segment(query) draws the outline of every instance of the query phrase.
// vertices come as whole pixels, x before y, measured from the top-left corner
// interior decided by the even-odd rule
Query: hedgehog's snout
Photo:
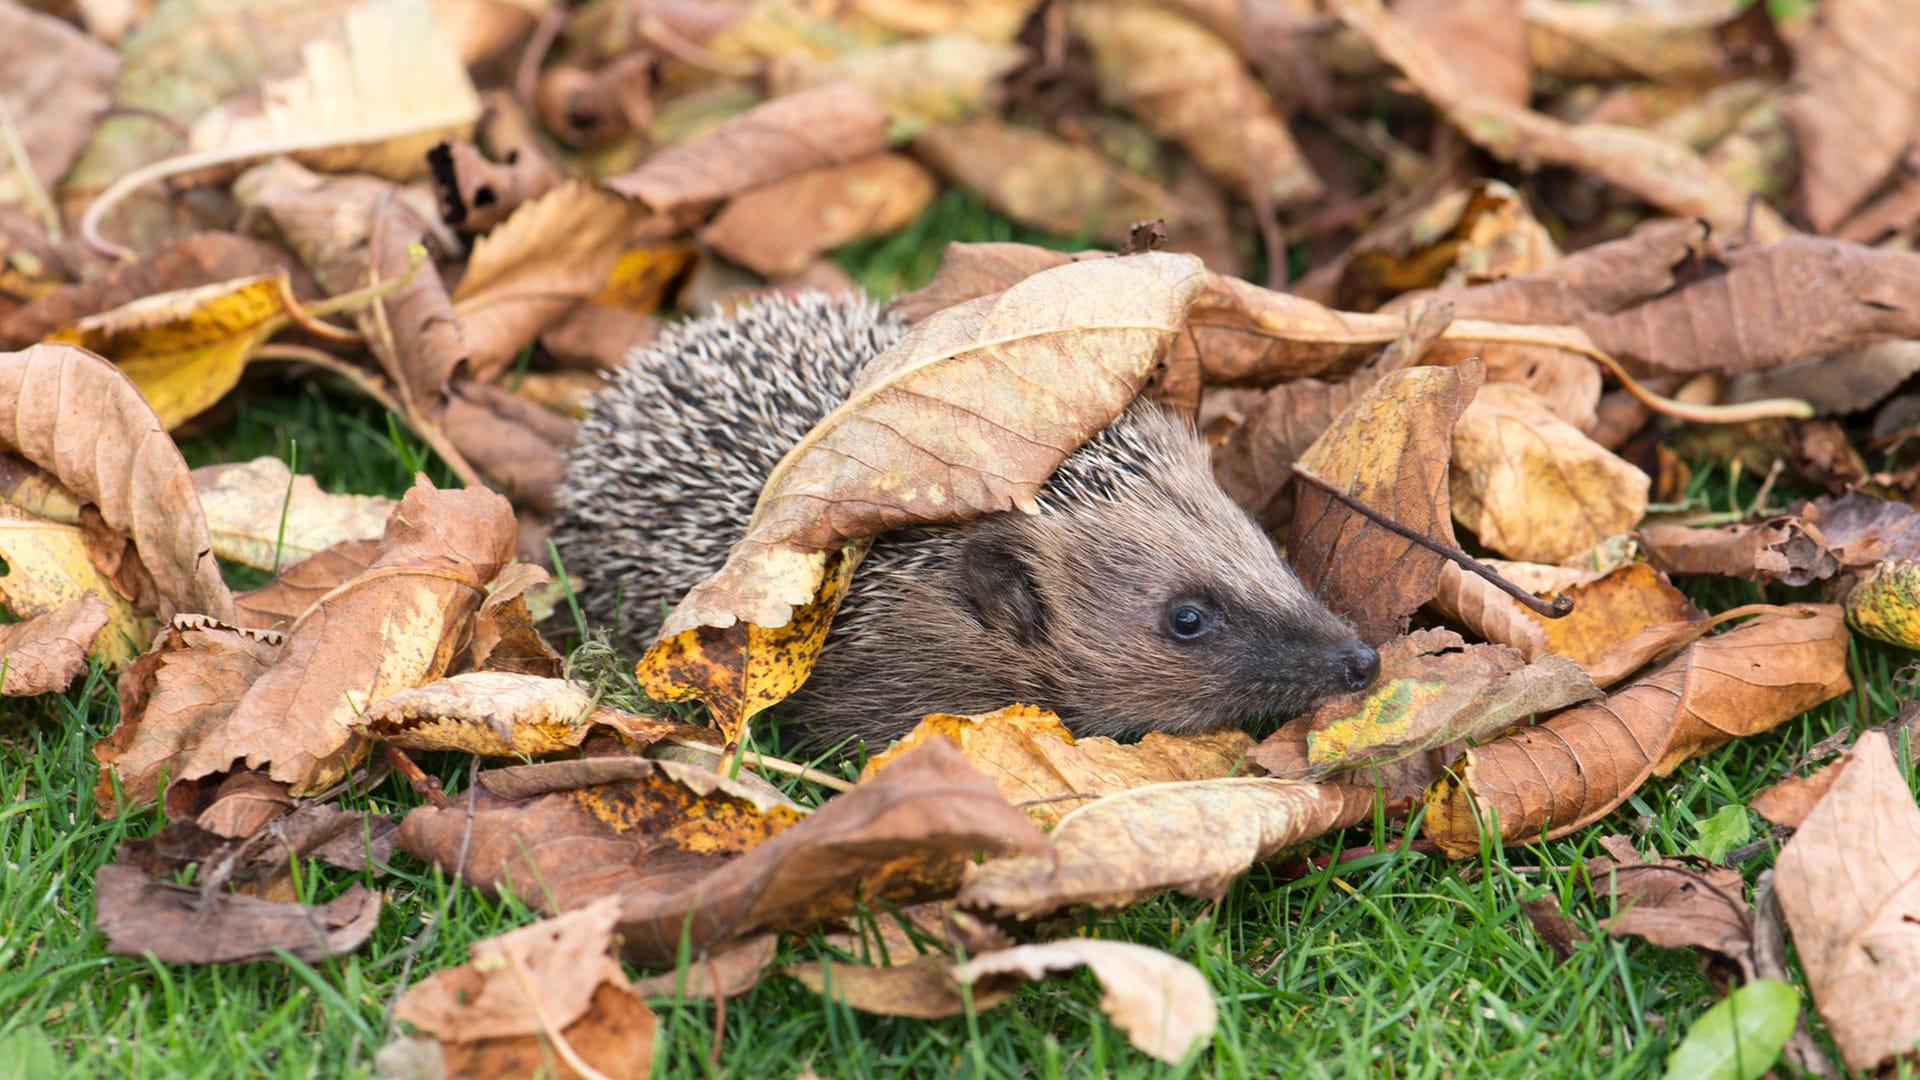
[[[1337,654],[1334,665],[1338,677],[1347,691],[1358,691],[1370,686],[1379,673],[1380,657],[1376,650],[1364,642],[1356,640]]]

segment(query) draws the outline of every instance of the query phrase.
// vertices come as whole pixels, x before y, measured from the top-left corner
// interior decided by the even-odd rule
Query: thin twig
[[[1297,461],[1293,466],[1294,475],[1303,482],[1327,494],[1353,511],[1393,533],[1441,556],[1484,579],[1543,617],[1556,619],[1564,617],[1574,611],[1574,601],[1570,596],[1560,595],[1549,602],[1507,580],[1492,568],[1472,558],[1457,548],[1439,543],[1383,515],[1339,489],[1326,480],[1304,469]]]
[[[48,237],[57,243],[63,238],[63,230],[59,213],[35,171],[26,148],[4,100],[0,100],[0,138],[15,172],[19,176],[25,200],[42,218]]]
[[[753,78],[759,74],[760,68],[756,61],[724,56],[713,52],[683,36],[656,15],[644,13],[640,16],[638,27],[640,35],[676,59],[690,66],[724,76],[739,78]]]
[[[565,1037],[560,1027],[550,1015],[522,963],[511,950],[501,949],[500,954],[523,993],[536,1022],[565,1063],[578,1074],[588,1080],[612,1080],[581,1058]]]
[[[398,746],[383,742],[381,746],[385,757],[408,782],[414,790],[438,809],[450,809],[453,804],[435,781],[428,776]]]
[[[759,770],[776,772],[797,777],[842,793],[852,790],[854,785],[842,779],[797,763],[756,753],[746,763]],[[717,759],[725,756],[725,752],[699,740],[684,736],[669,734],[664,740],[681,747],[713,756]]]

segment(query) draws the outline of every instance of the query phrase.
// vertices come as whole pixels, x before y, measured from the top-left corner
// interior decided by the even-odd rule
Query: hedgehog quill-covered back
[[[882,535],[863,562],[807,685],[775,712],[814,745],[863,740],[875,750],[931,712],[981,713],[1020,701],[1052,709],[1077,733],[1133,737],[1149,731],[1202,731],[1300,711],[1326,696],[1367,685],[1377,672],[1378,656],[1299,584],[1257,525],[1216,486],[1203,445],[1188,425],[1151,402],[1138,402],[1067,459],[1042,490],[1040,514],[999,513],[965,525],[915,528]],[[553,538],[587,616],[636,653],[650,645],[666,608],[720,565],[749,518],[764,477],[792,445],[847,395],[862,368],[906,330],[865,300],[809,294],[764,301],[737,315],[696,320],[637,352],[596,401],[580,432],[561,494]]]

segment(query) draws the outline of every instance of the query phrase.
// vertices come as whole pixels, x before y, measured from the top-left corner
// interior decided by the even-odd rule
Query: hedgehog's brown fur
[[[1155,404],[1139,402],[1067,459],[1040,493],[1041,514],[999,513],[967,525],[913,528],[881,536],[861,566],[811,678],[779,711],[813,743],[863,739],[876,748],[932,712],[983,712],[1021,700],[1055,710],[1077,733],[1134,736],[1151,730],[1198,731],[1295,711],[1372,679],[1378,658],[1297,582],[1260,530],[1214,483],[1204,447],[1189,426]],[[861,368],[905,331],[865,301],[815,295],[768,300],[736,316],[693,322],[635,354],[583,423],[561,496],[553,538],[586,613],[636,651],[650,644],[665,608],[720,565],[751,513],[762,480],[775,462],[849,391]],[[1197,610],[1205,627],[1199,638],[1180,640],[1171,621],[1193,622],[1183,608]]]

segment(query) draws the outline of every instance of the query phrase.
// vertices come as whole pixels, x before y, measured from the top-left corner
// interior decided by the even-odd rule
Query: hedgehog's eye
[[[1208,611],[1193,603],[1182,603],[1172,608],[1167,614],[1166,623],[1167,632],[1174,638],[1184,641],[1194,640],[1202,636],[1212,627],[1214,620]]]

